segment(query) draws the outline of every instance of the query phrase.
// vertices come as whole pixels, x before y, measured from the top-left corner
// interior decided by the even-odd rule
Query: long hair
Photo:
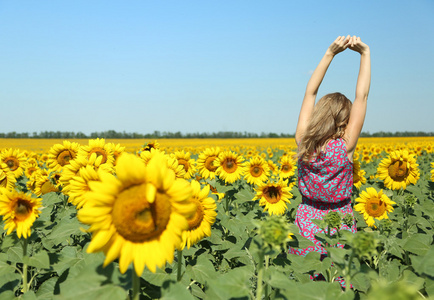
[[[307,163],[312,159],[320,155],[321,149],[329,139],[335,139],[344,137],[346,127],[348,123],[349,118],[352,105],[351,101],[343,94],[337,92],[325,95],[320,99],[314,107],[308,126],[305,133],[302,137],[298,153],[298,157],[302,159],[302,161]]]

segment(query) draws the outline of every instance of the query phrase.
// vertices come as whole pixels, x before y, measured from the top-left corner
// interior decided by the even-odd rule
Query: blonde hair
[[[302,161],[307,163],[312,159],[318,156],[321,152],[321,148],[331,139],[343,138],[349,118],[352,105],[351,101],[343,94],[337,92],[325,95],[316,104],[313,111],[307,128],[301,140],[298,152],[298,157],[302,159]]]

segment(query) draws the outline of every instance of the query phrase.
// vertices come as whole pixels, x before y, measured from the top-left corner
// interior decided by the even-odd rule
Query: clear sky
[[[357,35],[371,47],[372,79],[367,113],[363,132],[393,131],[434,131],[434,0],[294,1],[228,1],[149,1],[145,0],[129,1],[24,1],[0,0],[0,74],[1,132],[79,131],[86,133],[109,130],[143,133],[162,131],[189,133],[218,131],[294,133],[302,98],[310,75],[330,44],[339,35]],[[319,96],[339,90],[353,100],[360,58],[356,52],[347,50],[335,57],[319,91]]]

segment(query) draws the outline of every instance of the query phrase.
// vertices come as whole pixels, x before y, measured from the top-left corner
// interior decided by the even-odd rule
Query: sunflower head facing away
[[[416,159],[414,155],[410,155],[407,150],[396,150],[398,151],[391,152],[388,158],[383,159],[380,163],[377,170],[378,177],[383,180],[386,188],[394,190],[402,189],[406,189],[407,185],[414,184],[416,183],[420,176]]]
[[[5,225],[4,229],[7,230],[8,235],[15,229],[19,238],[28,238],[31,234],[31,228],[34,222],[40,213],[41,203],[41,198],[32,198],[30,194],[26,194],[13,190],[9,190],[4,188],[0,188],[0,214],[3,218]]]
[[[189,182],[183,179],[176,178],[174,171],[168,167],[167,157],[161,153],[156,153],[147,165],[139,158],[132,154],[124,153],[119,157],[116,167],[116,176],[99,170],[100,181],[89,181],[90,192],[87,198],[87,203],[78,213],[78,217],[81,222],[91,225],[88,231],[92,232],[92,239],[86,252],[94,252],[103,251],[106,256],[104,266],[119,257],[120,272],[125,273],[131,261],[138,276],[141,275],[145,266],[154,273],[157,267],[163,267],[166,262],[172,263],[174,255],[174,250],[181,245],[183,231],[189,229],[188,218],[192,216],[196,210],[196,205],[189,200],[192,192]]]
[[[381,189],[378,193],[374,187],[367,187],[366,191],[362,191],[359,198],[354,200],[358,203],[354,206],[354,210],[357,211],[363,215],[367,225],[371,227],[375,226],[375,219],[380,220],[389,218],[387,212],[391,212],[394,210],[392,205],[397,203],[392,201],[384,194]]]

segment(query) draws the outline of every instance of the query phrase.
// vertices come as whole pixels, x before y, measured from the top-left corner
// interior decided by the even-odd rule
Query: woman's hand
[[[351,43],[352,39],[349,34],[347,37],[343,36],[339,36],[329,47],[327,50],[328,53],[334,56],[339,53],[343,51],[350,46],[350,41]]]
[[[354,51],[359,52],[357,53],[363,54],[369,52],[369,46],[362,42],[360,38],[361,37],[352,36],[349,43],[349,48]]]

